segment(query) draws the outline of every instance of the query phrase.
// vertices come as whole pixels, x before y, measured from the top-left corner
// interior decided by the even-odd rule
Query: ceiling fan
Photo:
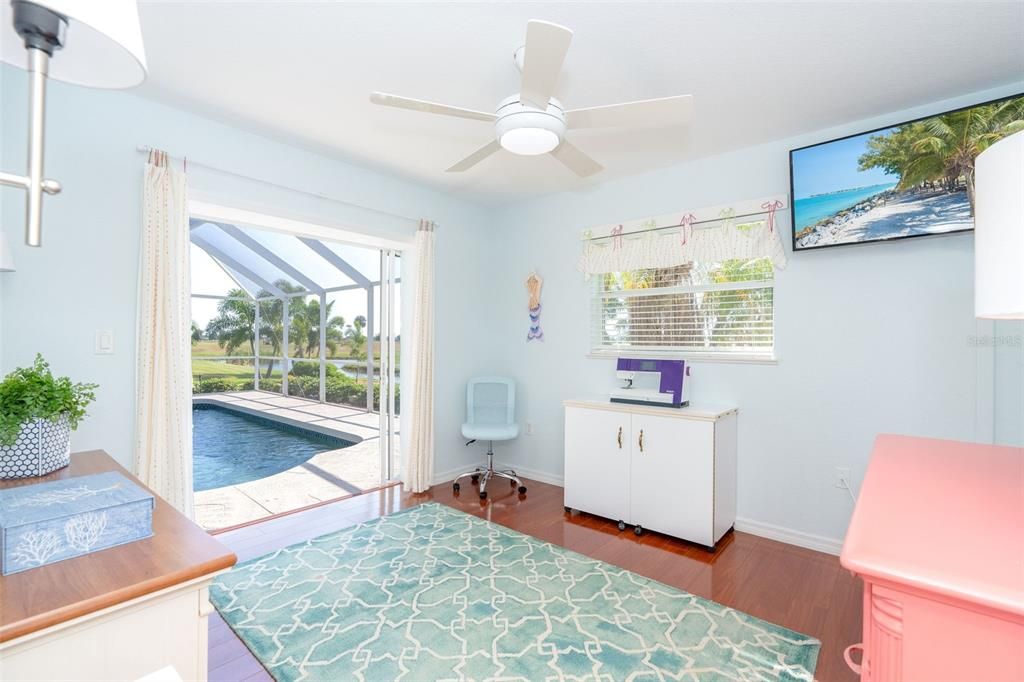
[[[588,177],[604,168],[565,138],[567,130],[590,128],[626,128],[678,126],[688,123],[692,115],[692,95],[683,95],[579,109],[566,110],[560,102],[552,97],[574,32],[565,27],[541,20],[530,20],[527,24],[526,43],[514,53],[515,64],[521,73],[520,92],[502,100],[494,113],[473,110],[373,91],[369,99],[376,104],[494,123],[495,139],[449,168],[447,172],[466,171],[502,148],[518,155],[537,155],[549,153],[580,177]]]

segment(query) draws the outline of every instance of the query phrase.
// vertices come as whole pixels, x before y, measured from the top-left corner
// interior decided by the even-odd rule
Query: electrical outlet
[[[534,433],[534,424],[531,422],[527,422],[525,426],[526,427],[525,429],[526,435],[533,435]]]
[[[841,489],[850,489],[850,468],[846,467],[835,467],[835,487]]]

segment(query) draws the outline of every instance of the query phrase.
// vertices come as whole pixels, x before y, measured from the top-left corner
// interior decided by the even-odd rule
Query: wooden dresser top
[[[0,578],[0,643],[226,569],[236,564],[236,557],[230,550],[156,495],[153,519],[154,536],[149,538]],[[72,454],[71,465],[45,477],[0,481],[0,489],[109,471],[119,471],[141,486],[146,487],[102,450]]]
[[[1020,448],[892,435],[878,436],[841,553],[841,564],[858,574],[1024,616],[1024,448]]]

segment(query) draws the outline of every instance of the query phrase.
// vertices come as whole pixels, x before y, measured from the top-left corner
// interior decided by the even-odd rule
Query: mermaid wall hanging
[[[532,272],[526,280],[525,283],[529,296],[528,307],[530,324],[527,336],[527,341],[538,340],[543,340],[544,335],[540,325],[541,304],[540,299],[543,280],[536,272]]]

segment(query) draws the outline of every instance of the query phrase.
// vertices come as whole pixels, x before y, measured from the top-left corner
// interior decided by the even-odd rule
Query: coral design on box
[[[50,529],[45,531],[29,531],[25,533],[11,554],[11,558],[18,562],[31,566],[41,566],[58,553],[62,547],[62,543],[58,535]]]
[[[105,512],[83,514],[72,518],[65,523],[64,530],[68,544],[73,548],[83,552],[87,552],[97,545],[107,525],[107,516]]]
[[[0,490],[0,574],[7,575],[149,537],[153,534],[152,525],[154,496],[118,472],[105,472]]]
[[[70,503],[77,500],[97,495],[120,488],[120,484],[115,484],[104,488],[91,488],[85,485],[62,489],[41,491],[10,503],[7,508],[14,509],[25,507],[36,507]]]

